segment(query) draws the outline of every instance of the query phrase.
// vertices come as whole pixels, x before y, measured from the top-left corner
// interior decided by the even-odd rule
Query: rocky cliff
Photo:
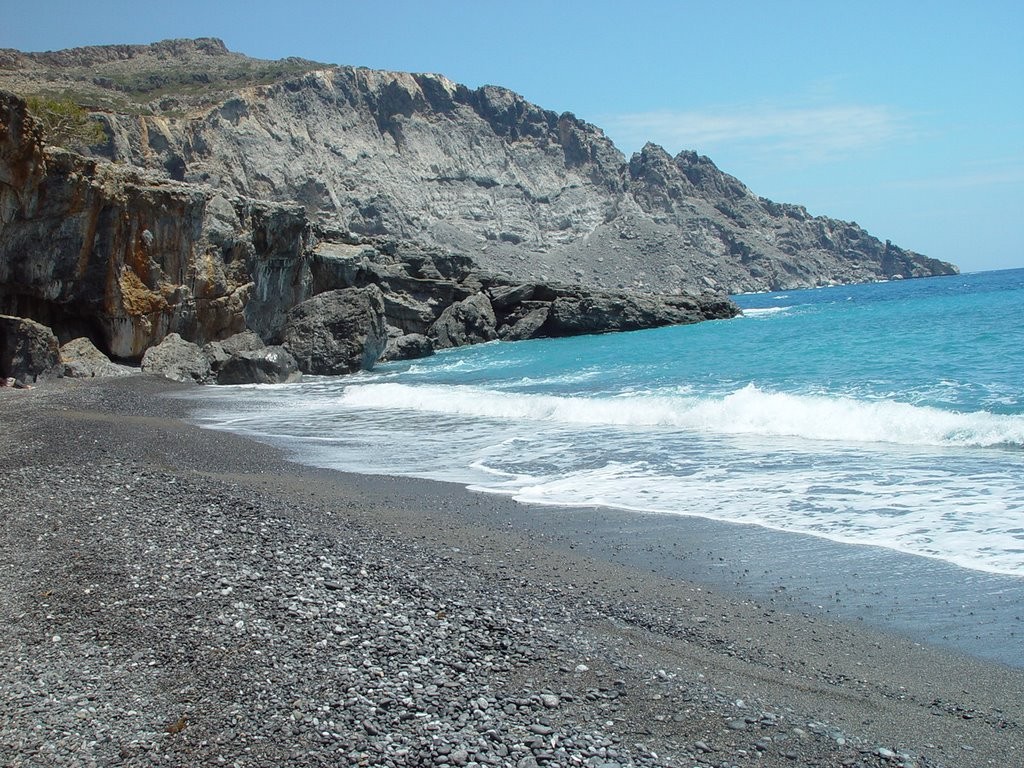
[[[190,370],[190,380],[221,380],[222,351],[209,344],[249,329],[269,344],[286,343],[306,373],[341,373],[371,366],[384,351],[393,357],[421,356],[442,348],[501,338],[515,339],[643,328],[734,315],[737,308],[719,297],[644,297],[541,282],[520,283],[479,270],[471,259],[446,250],[426,250],[405,240],[327,230],[311,221],[302,205],[254,200],[211,185],[171,180],[166,175],[46,146],[38,125],[20,98],[0,91],[0,313],[35,320],[51,327],[62,344],[84,336],[111,357],[146,364],[142,355],[168,337],[172,347],[152,360],[167,358],[169,371]],[[228,371],[254,361],[241,358],[257,350],[239,349]],[[260,352],[264,364],[279,352]]]
[[[64,150],[45,147],[38,125],[27,115],[24,101],[0,92],[0,312],[36,319],[56,329],[61,337],[86,336],[100,342],[103,349],[116,357],[135,360],[150,346],[174,330],[201,341],[227,336],[246,328],[248,309],[254,327],[267,328],[304,295],[293,274],[306,248],[307,224],[303,209],[227,197],[213,189],[179,183],[133,168],[87,158]]]
[[[467,257],[484,270],[515,280],[545,280],[638,292],[687,293],[712,288],[731,293],[948,273],[956,268],[883,242],[851,223],[811,216],[802,208],[761,199],[706,158],[687,151],[673,157],[651,144],[627,161],[598,128],[574,117],[545,110],[502,88],[488,86],[473,90],[438,76],[323,65],[297,59],[266,63],[230,52],[216,39],[80,49],[43,54],[0,52],[0,84],[22,93],[40,89],[67,94],[96,109],[107,129],[108,141],[91,149],[95,154],[182,181],[207,184],[231,195],[301,204],[310,220],[327,229],[359,235],[383,235],[424,248],[448,250]]]
[[[84,335],[112,357],[135,362],[170,333],[198,346],[250,329],[266,343],[290,345],[303,370],[334,373],[370,364],[381,352],[392,358],[428,354],[435,348],[485,341],[633,329],[733,315],[737,309],[721,293],[946,273],[956,268],[879,241],[853,224],[808,215],[802,208],[760,199],[704,157],[647,146],[628,162],[598,129],[570,115],[546,111],[499,87],[470,90],[440,77],[329,66],[297,59],[267,63],[229,52],[216,39],[80,49],[43,54],[0,51],[0,86],[53,101],[69,99],[88,108],[85,118],[102,123],[105,140],[94,146],[54,147],[19,96],[0,94],[0,311],[50,325],[62,343]],[[303,338],[335,339],[343,326],[359,344],[304,349]]]

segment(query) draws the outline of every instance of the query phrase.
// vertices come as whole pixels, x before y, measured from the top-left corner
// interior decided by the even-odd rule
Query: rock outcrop
[[[431,341],[435,349],[441,349],[462,346],[490,341],[498,338],[496,317],[488,297],[481,291],[468,298],[450,305],[442,313],[430,328],[428,337]]]
[[[383,361],[398,361],[423,358],[433,355],[435,351],[433,344],[428,337],[417,333],[404,334],[390,338],[382,358]]]
[[[186,184],[45,146],[20,100],[0,92],[0,311],[38,319],[54,329],[63,342],[84,335],[113,357],[138,363],[145,351],[172,332],[202,344],[251,327],[268,334],[293,304],[308,296],[298,273],[305,250],[309,225],[301,208],[236,198],[228,199],[212,188]]]
[[[209,184],[230,195],[301,204],[313,222],[362,235],[385,235],[400,241],[468,256],[483,269],[514,281],[537,280],[650,293],[683,293],[713,287],[727,293],[951,272],[952,266],[889,246],[850,223],[810,215],[798,206],[780,205],[756,196],[706,158],[686,151],[673,158],[653,144],[627,160],[597,128],[571,115],[542,109],[508,90],[490,85],[473,90],[436,75],[379,71],[293,60],[266,62],[231,53],[217,40],[198,40],[37,54],[8,51],[0,60],[0,83],[24,92],[47,80],[60,80],[85,103],[105,105],[95,116],[106,125],[109,141],[93,149],[97,154],[178,179]],[[137,108],[156,85],[169,91],[179,81],[190,87]]]
[[[209,342],[202,347],[202,352],[210,362],[211,374],[216,376],[227,362],[241,353],[256,352],[263,349],[267,346],[258,335],[251,331],[244,331],[221,341]]]
[[[254,350],[238,351],[222,364],[216,374],[215,382],[222,385],[241,384],[277,384],[295,381],[301,376],[296,359],[282,346],[269,346]]]
[[[283,330],[284,344],[298,362],[303,372],[326,375],[336,375],[372,368],[387,346],[388,337],[382,292],[375,285],[364,288],[351,288],[328,291],[294,307],[289,314]]]
[[[211,367],[209,359],[198,345],[183,339],[178,333],[170,333],[160,343],[148,349],[142,358],[141,367],[143,372],[157,374],[176,381],[202,383],[208,381],[211,375]]]
[[[230,384],[275,384],[296,381],[301,377],[297,361],[284,347],[277,345],[268,346],[253,332],[242,332],[222,341],[208,343],[202,347],[183,339],[177,333],[171,333],[158,344],[150,348],[142,358],[141,371],[182,382]]]
[[[673,158],[661,147],[649,143],[629,161],[627,186],[646,216],[623,219],[619,237],[633,241],[641,252],[657,251],[668,239],[679,239],[681,252],[675,265],[689,274],[696,274],[708,287],[729,287],[730,292],[816,286],[831,283],[857,283],[892,277],[920,277],[952,273],[951,265],[881,242],[854,223],[810,215],[802,206],[775,203],[751,193],[740,181],[718,169],[711,160],[694,152],[682,152]]]
[[[62,345],[59,350],[61,366],[63,376],[73,378],[116,377],[130,375],[137,373],[137,369],[114,363],[104,354],[86,337],[79,337]]]
[[[51,376],[56,377],[60,375],[60,363],[59,346],[56,338],[49,328],[29,319],[4,315],[0,315],[0,383],[12,379],[21,386],[35,382],[41,377]]]

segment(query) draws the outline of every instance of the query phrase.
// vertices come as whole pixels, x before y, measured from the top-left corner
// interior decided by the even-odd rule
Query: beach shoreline
[[[2,466],[4,602],[0,667],[11,686],[1,699],[0,752],[11,765],[150,764],[188,765],[224,759],[227,764],[506,765],[1011,765],[1024,757],[1024,672],[1014,654],[1013,625],[977,618],[978,638],[954,637],[950,645],[978,655],[998,637],[1007,640],[995,663],[923,644],[914,632],[928,611],[945,610],[954,620],[947,633],[964,635],[973,610],[955,589],[934,606],[899,586],[920,576],[893,572],[891,559],[865,572],[875,553],[854,566],[867,584],[846,584],[839,602],[875,604],[865,622],[822,601],[810,572],[803,583],[775,561],[820,557],[822,549],[779,551],[782,537],[740,526],[723,542],[722,525],[692,520],[642,519],[612,510],[550,510],[427,480],[349,475],[295,465],[271,446],[188,424],[188,400],[161,396],[183,388],[141,375],[119,381],[57,382],[32,390],[0,392],[0,418],[8,443]],[[909,628],[883,621],[886,613],[910,615]]]

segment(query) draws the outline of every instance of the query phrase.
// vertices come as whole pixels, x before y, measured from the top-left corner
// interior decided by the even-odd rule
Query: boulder
[[[385,361],[396,361],[423,358],[434,354],[434,346],[430,339],[421,334],[413,333],[399,336],[390,340],[383,356]]]
[[[260,336],[251,330],[248,330],[235,334],[219,342],[223,349],[230,355],[234,355],[241,352],[252,352],[264,349],[266,345]]]
[[[516,305],[529,300],[533,299],[537,287],[533,284],[524,284],[520,285],[505,285],[493,286],[489,290],[492,306],[496,309],[502,309]]]
[[[542,302],[525,302],[520,305],[514,311],[504,318],[503,324],[499,329],[499,337],[503,340],[513,341],[529,339],[544,335],[543,330],[550,314],[550,304]]]
[[[295,358],[301,371],[309,374],[336,375],[372,368],[386,348],[388,337],[382,293],[376,285],[363,288],[351,288],[325,292],[296,306],[288,313],[283,332],[284,344]]]
[[[211,374],[211,363],[199,346],[185,340],[177,333],[170,333],[157,345],[149,348],[143,356],[141,366],[143,372],[157,374],[176,381],[202,383],[208,380]]]
[[[15,379],[18,384],[23,385],[36,382],[39,377],[60,376],[60,361],[58,340],[50,328],[34,321],[24,318],[5,315],[0,315],[0,380]]]
[[[389,292],[384,293],[384,303],[387,319],[390,324],[401,329],[406,333],[417,334],[424,333],[438,319],[440,308],[435,306],[436,302],[432,303],[427,300],[420,300],[404,292]]]
[[[498,338],[495,314],[490,301],[484,293],[477,293],[462,301],[457,302],[446,308],[429,330],[428,335],[435,348],[449,348],[490,341]]]
[[[298,370],[298,364],[294,357],[282,346],[270,346],[259,349],[239,351],[222,364],[216,375],[216,383],[221,385],[240,384],[272,384],[285,383],[297,380],[301,375]]]
[[[243,331],[220,341],[209,342],[201,349],[210,362],[211,370],[215,375],[221,368],[232,356],[242,352],[253,352],[262,349],[266,346],[262,339],[252,331]]]
[[[79,337],[68,342],[60,347],[59,351],[63,376],[71,378],[114,377],[131,375],[136,373],[136,369],[128,366],[115,364],[93,344],[88,337]]]

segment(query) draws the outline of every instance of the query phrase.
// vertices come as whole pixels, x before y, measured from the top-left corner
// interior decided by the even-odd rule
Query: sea
[[[196,418],[205,426],[242,433],[282,446],[298,462],[350,472],[428,478],[550,507],[604,507],[650,515],[698,517],[817,537],[852,546],[883,548],[987,573],[1024,577],[1024,269],[734,296],[743,314],[733,319],[625,333],[486,344],[444,351],[425,359],[384,364],[370,372],[344,377],[312,377],[287,385],[203,389]]]

